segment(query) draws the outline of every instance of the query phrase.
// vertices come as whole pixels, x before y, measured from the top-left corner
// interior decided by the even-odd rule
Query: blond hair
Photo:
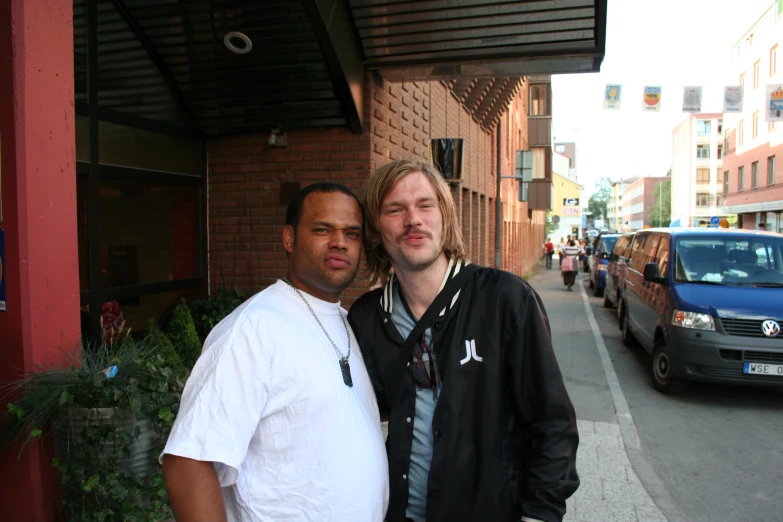
[[[383,285],[387,281],[392,267],[391,261],[385,249],[380,224],[381,209],[384,199],[398,181],[409,174],[420,173],[428,179],[436,194],[443,221],[443,249],[447,256],[463,260],[468,259],[455,204],[448,185],[436,169],[424,162],[403,159],[391,162],[377,169],[365,182],[360,191],[359,198],[365,211],[365,224],[364,247],[368,271],[371,278],[371,286],[380,281]]]

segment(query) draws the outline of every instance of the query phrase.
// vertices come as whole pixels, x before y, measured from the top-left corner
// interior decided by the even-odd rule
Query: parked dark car
[[[745,230],[704,229],[658,229],[637,232],[633,240],[630,262],[625,275],[625,289],[621,296],[619,310],[623,342],[630,345],[636,340],[652,355],[650,369],[653,387],[662,392],[672,393],[682,389],[685,380],[709,381],[756,385],[783,386],[783,235]]]
[[[620,236],[616,234],[602,234],[597,237],[589,259],[589,287],[592,289],[595,296],[599,297],[603,294],[605,283],[605,277],[610,255],[617,239]]]
[[[606,270],[603,305],[607,308],[613,308],[619,303],[621,296],[626,268],[629,262],[632,244],[635,233],[630,233],[618,236],[618,237],[610,254]]]

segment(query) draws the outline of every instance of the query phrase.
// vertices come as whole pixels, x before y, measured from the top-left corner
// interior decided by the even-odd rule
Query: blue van
[[[615,307],[620,301],[623,288],[625,270],[629,262],[633,238],[636,233],[627,233],[618,237],[610,254],[606,270],[603,303],[604,307],[609,308]]]
[[[636,339],[651,355],[650,371],[653,387],[664,393],[673,393],[682,389],[685,381],[692,380],[783,387],[783,235],[757,231],[701,228],[697,229],[654,229],[637,232],[631,246],[630,263],[625,272],[625,288],[619,303],[620,327],[624,344],[631,345]]]
[[[603,294],[607,267],[612,250],[620,234],[601,234],[596,238],[589,260],[589,267],[590,271],[589,280],[589,287],[593,290],[594,296],[599,297]]]

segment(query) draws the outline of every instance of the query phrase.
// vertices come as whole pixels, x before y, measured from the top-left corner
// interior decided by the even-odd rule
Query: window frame
[[[760,59],[755,62],[754,61],[753,70],[753,88],[756,89],[759,87],[760,83],[760,67],[761,61]]]
[[[759,134],[759,111],[755,111],[752,116],[752,139],[754,139],[758,138]]]
[[[739,167],[738,168],[738,192],[740,192],[744,191],[744,165]]]
[[[776,76],[777,72],[777,52],[778,44],[775,44],[770,50],[769,78]]]
[[[776,156],[772,155],[767,157],[767,186],[774,186],[776,179]],[[772,168],[770,170],[770,163],[772,164]]]
[[[758,165],[759,161],[754,161],[751,165],[751,189],[753,190],[758,188],[758,178],[759,172]]]

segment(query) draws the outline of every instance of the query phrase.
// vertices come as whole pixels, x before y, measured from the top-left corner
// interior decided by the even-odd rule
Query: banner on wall
[[[619,110],[621,106],[622,85],[614,84],[606,84],[605,88],[603,108],[607,110]]]
[[[662,88],[661,86],[644,86],[643,103],[643,112],[660,112]]]
[[[0,312],[7,312],[6,295],[6,279],[5,260],[6,262],[5,253],[5,240],[4,229],[0,229]]]
[[[743,86],[724,86],[724,102],[723,113],[741,113],[743,105]]]
[[[766,118],[766,122],[772,122],[783,121],[783,84],[773,84],[771,85],[767,85],[766,100],[767,111]]]
[[[683,99],[682,112],[701,112],[702,94],[702,86],[685,86],[683,89]]]

